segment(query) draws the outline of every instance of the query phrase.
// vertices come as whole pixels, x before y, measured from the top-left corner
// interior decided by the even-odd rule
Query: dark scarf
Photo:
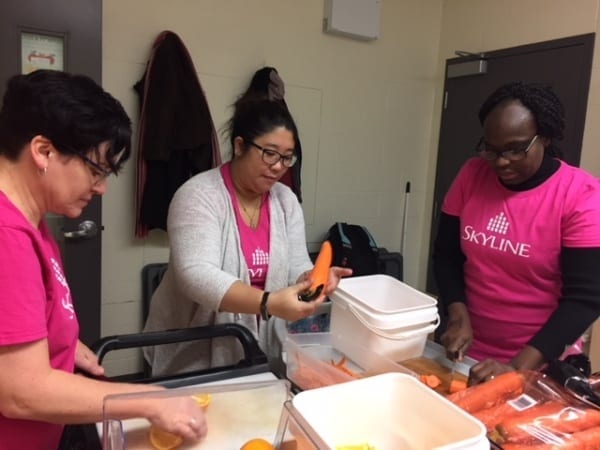
[[[545,153],[539,169],[534,174],[534,175],[522,183],[515,185],[507,185],[502,182],[503,186],[512,191],[524,191],[532,189],[540,185],[544,182],[560,168],[560,161],[554,157]]]

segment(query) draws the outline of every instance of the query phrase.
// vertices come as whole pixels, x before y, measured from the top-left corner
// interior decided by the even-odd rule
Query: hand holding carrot
[[[311,287],[312,283],[311,279],[306,279],[286,288],[275,291],[270,294],[267,305],[267,312],[271,315],[276,316],[288,321],[295,321],[309,316],[314,314],[319,306],[325,301],[326,296],[322,293],[312,301],[301,301],[299,298],[301,294],[305,292]]]
[[[499,375],[504,373],[514,371],[515,369],[512,365],[504,364],[492,359],[488,359],[474,365],[470,369],[468,382],[469,386],[479,384],[494,378]]]

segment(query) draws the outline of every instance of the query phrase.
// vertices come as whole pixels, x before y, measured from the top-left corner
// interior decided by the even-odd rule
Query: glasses
[[[83,161],[90,169],[94,182],[94,184],[99,184],[112,174],[112,171],[106,169],[96,162],[92,160],[84,155],[78,155]]]
[[[488,161],[494,161],[501,157],[509,161],[518,161],[524,159],[538,137],[538,135],[535,135],[528,144],[516,144],[512,145],[512,148],[507,148],[504,150],[495,150],[485,142],[483,136],[480,140],[476,149],[477,153],[484,159]]]
[[[297,161],[297,154],[284,155],[274,150],[265,148],[253,142],[249,144],[256,148],[262,152],[262,161],[271,166],[277,164],[280,160],[283,165],[288,168],[292,167]]]

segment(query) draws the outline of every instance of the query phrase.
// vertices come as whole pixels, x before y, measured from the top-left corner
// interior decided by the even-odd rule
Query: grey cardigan
[[[263,351],[270,355],[270,342],[274,339],[264,322],[259,328],[256,315],[218,312],[223,296],[236,280],[250,284],[247,266],[242,251],[234,210],[219,167],[194,176],[178,189],[170,205],[167,224],[170,249],[169,266],[151,301],[149,314],[144,330],[150,331],[228,323],[237,323],[245,326],[255,334]],[[291,189],[277,182],[270,191],[270,257],[265,289],[272,291],[294,284],[301,273],[312,268],[306,245],[305,226],[302,209]],[[144,348],[144,353],[155,375],[172,374],[238,363],[244,352],[235,338],[225,337],[210,340],[183,343]]]

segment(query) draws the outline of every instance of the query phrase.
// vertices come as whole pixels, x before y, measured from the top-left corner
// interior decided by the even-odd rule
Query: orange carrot
[[[508,443],[502,445],[502,450],[594,450],[600,448],[600,427],[595,427],[568,435],[559,436],[564,441],[560,444],[543,444],[545,443],[535,444]]]
[[[310,276],[312,280],[312,284],[308,291],[300,295],[300,299],[304,301],[311,301],[316,299],[321,293],[327,284],[329,276],[329,273],[333,258],[333,249],[331,243],[327,240],[322,243],[320,251],[315,262],[315,264]]]
[[[448,395],[447,398],[469,413],[471,413],[503,403],[507,400],[515,397],[521,394],[524,388],[525,380],[523,375],[515,371],[501,374],[490,380],[481,384],[473,386],[467,389]]]
[[[565,403],[557,401],[548,401],[548,402],[531,407],[515,415],[509,417],[499,423],[496,428],[499,432],[505,442],[521,443],[535,441],[535,435],[536,431],[540,430],[542,422],[548,422],[548,418],[559,415],[567,406]],[[545,427],[543,431],[552,432]]]
[[[467,385],[466,381],[456,379],[452,379],[450,382],[449,387],[449,393],[452,394],[467,389]]]
[[[487,431],[489,432],[495,428],[501,421],[513,414],[518,413],[518,411],[508,403],[503,403],[492,407],[480,410],[472,413],[472,415],[482,422],[486,427]]]
[[[573,441],[573,445],[578,445],[578,447],[564,447],[573,450],[583,450],[596,449],[600,448],[600,427],[596,426],[585,430],[571,434],[571,440]]]
[[[542,443],[538,444],[530,444],[524,443],[526,444],[516,443],[509,443],[507,444],[503,444],[502,447],[503,450],[559,450],[564,450],[565,447],[562,446],[558,447],[552,444],[546,444]]]
[[[600,427],[600,411],[590,408],[577,408],[569,406],[561,402],[551,401],[544,404],[533,407],[509,418],[499,423],[497,428],[506,442],[519,442],[530,439],[536,431],[557,435],[580,432],[595,427]]]
[[[433,389],[434,389],[441,385],[441,381],[439,377],[434,374],[421,374],[419,377],[421,382],[422,382],[427,386]]]
[[[542,421],[541,425],[556,432],[569,433],[573,433],[585,430],[594,427],[600,426],[600,411],[593,408],[584,408],[568,407],[563,409],[557,417],[552,417]]]

